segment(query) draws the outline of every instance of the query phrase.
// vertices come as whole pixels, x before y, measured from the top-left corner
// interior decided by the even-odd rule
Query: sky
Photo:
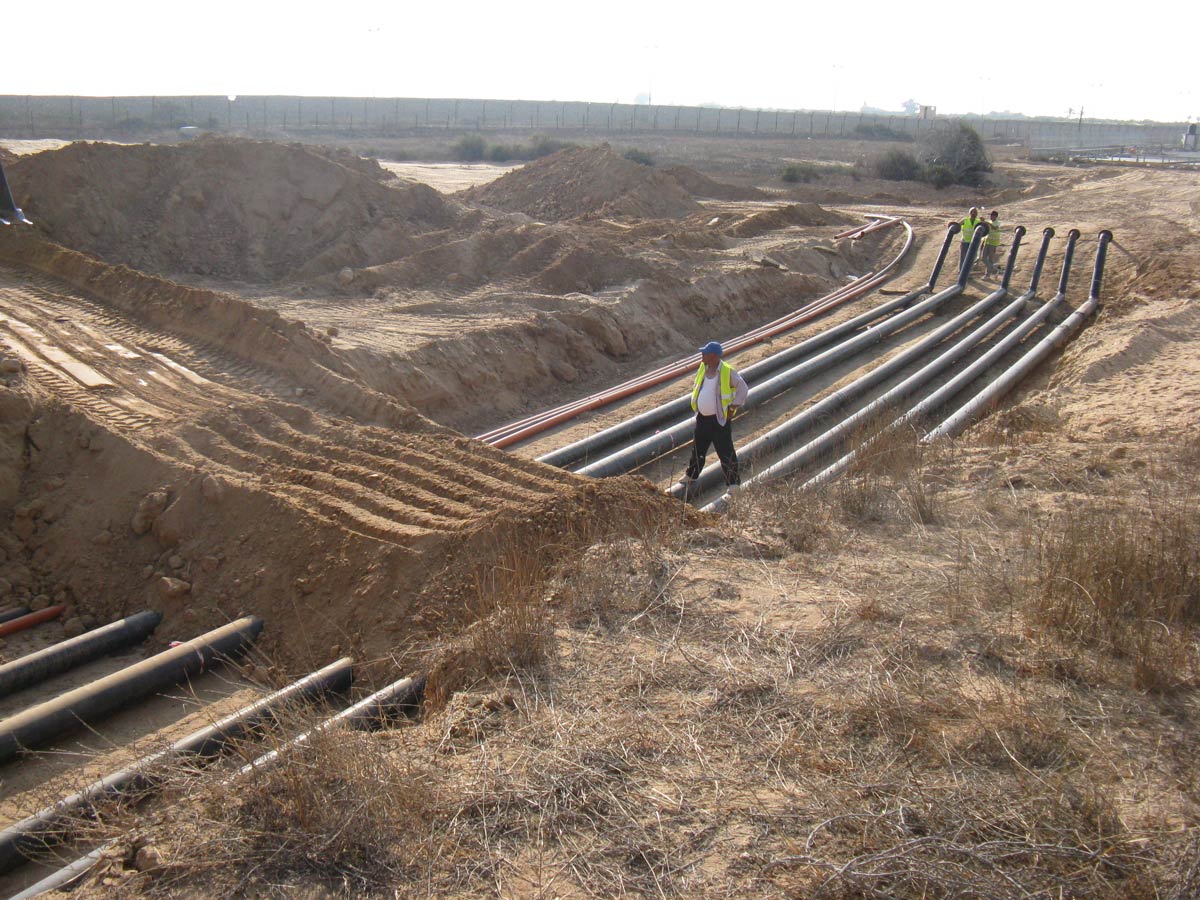
[[[633,102],[640,94],[661,105],[715,104],[753,108],[859,110],[863,105],[898,111],[906,99],[934,106],[943,114],[1002,111],[1059,116],[1185,121],[1200,118],[1196,13],[1170,12],[1195,7],[1172,0],[1147,13],[1134,6],[1122,17],[1095,6],[1027,0],[952,6],[872,0],[693,2],[493,0],[448,3],[362,0],[315,4],[254,0],[183,3],[178,0],[41,1],[5,4],[3,20],[9,62],[0,81],[0,95],[259,95],[436,97]]]

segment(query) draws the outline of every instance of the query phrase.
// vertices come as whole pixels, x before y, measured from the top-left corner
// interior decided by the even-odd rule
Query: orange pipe
[[[599,408],[680,376],[698,365],[700,354],[696,353],[603,391],[479,435],[477,439],[496,447],[504,448],[583,413]],[[735,338],[725,344],[726,353],[734,353],[809,321],[828,309],[864,294],[887,279],[887,273],[898,264],[913,243],[910,227],[905,245],[896,258],[878,272],[869,273],[782,317]],[[882,217],[877,221],[847,233],[887,227],[903,222],[900,218]]]
[[[66,610],[67,606],[60,604],[43,609],[9,621],[0,625],[0,637],[5,637],[58,617]]]

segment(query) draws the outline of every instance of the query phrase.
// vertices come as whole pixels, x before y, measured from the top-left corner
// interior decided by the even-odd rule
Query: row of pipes
[[[999,288],[880,365],[795,416],[739,448],[739,462],[745,471],[794,443],[804,433],[833,419],[931,352],[939,354],[915,372],[809,442],[755,473],[745,484],[760,483],[790,474],[817,461],[856,432],[865,432],[893,407],[901,404],[1013,323],[1035,298],[1054,230],[1045,228],[1027,291],[993,313],[1006,297],[1026,228],[1016,227]],[[965,290],[968,275],[989,228],[984,223],[975,230],[955,283],[931,295],[951,244],[960,228],[954,223],[948,229],[928,283],[741,370],[751,390],[742,412],[758,407],[935,313]],[[607,477],[631,471],[689,443],[693,428],[690,393],[538,457],[539,461],[593,477]],[[1107,230],[1100,233],[1089,298],[1017,362],[928,434],[927,441],[959,432],[1072,334],[1097,307],[1107,247],[1113,236]],[[1069,230],[1057,293],[982,355],[886,428],[922,423],[1062,309],[1079,231]],[[723,479],[719,465],[709,465],[689,490],[693,495],[714,489]],[[852,453],[821,474],[826,481],[850,465]],[[939,346],[989,313],[990,317],[938,353]],[[715,511],[724,508],[730,498],[726,494],[704,508]],[[699,360],[689,357],[679,374],[691,374]],[[683,488],[676,485],[670,493],[682,498]]]
[[[184,757],[197,761],[211,760],[232,742],[254,734],[277,721],[283,709],[349,691],[353,681],[353,660],[344,657],[123,768],[98,779],[0,831],[0,873],[10,872],[67,838],[71,823],[89,815],[99,802],[119,796],[145,795],[162,783],[167,764]],[[0,722],[0,762],[8,761],[78,727],[92,727],[109,714],[243,654],[264,627],[261,619],[244,617],[92,682],[30,707]],[[156,630],[162,616],[148,610],[63,641],[0,666],[0,699],[118,650],[139,643]],[[243,766],[234,777],[280,762],[291,750],[309,740],[312,733],[339,726],[367,728],[411,711],[421,701],[424,678],[403,678],[375,692]],[[85,873],[103,855],[105,844],[10,898],[23,900],[64,887]]]
[[[878,287],[887,281],[906,256],[913,244],[913,234],[910,224],[894,217],[878,216],[870,224],[835,235],[835,239],[857,239],[886,227],[901,226],[905,231],[905,239],[897,255],[883,267],[857,278],[848,284],[774,321],[725,342],[726,351],[732,353],[765,341],[807,322]],[[503,448],[527,439],[585,413],[619,401],[681,376],[696,367],[701,357],[696,353],[602,391],[478,435],[477,439],[496,447]]]

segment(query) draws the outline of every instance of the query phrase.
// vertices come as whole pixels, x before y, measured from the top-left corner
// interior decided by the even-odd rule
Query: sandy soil
[[[775,148],[732,147],[705,174],[636,166],[605,147],[576,151],[513,171],[374,165],[307,148],[207,141],[173,148],[78,145],[26,156],[10,166],[14,193],[39,230],[0,232],[0,349],[18,364],[0,378],[0,569],[0,603],[62,601],[101,621],[148,605],[166,613],[168,632],[197,631],[249,611],[268,619],[263,649],[278,680],[352,651],[369,682],[432,666],[443,678],[439,702],[419,725],[384,738],[458,809],[438,838],[496,866],[494,876],[427,869],[429,896],[809,895],[824,875],[808,829],[833,815],[886,817],[892,807],[938,813],[939,754],[978,761],[989,789],[1037,798],[1049,777],[1028,741],[1014,750],[1003,737],[1082,730],[1090,743],[1052,776],[1068,784],[1097,769],[1125,834],[1163,849],[1156,877],[1169,890],[1169,857],[1200,825],[1200,795],[1181,765],[1195,734],[1194,672],[1165,700],[1132,693],[1119,660],[1098,676],[1080,651],[1034,645],[1035,627],[992,605],[1003,592],[985,578],[1018,557],[1028,524],[1103,495],[1135,496],[1147,471],[1194,442],[1200,278],[1196,173],[1003,164],[991,192],[946,191],[839,175],[789,190],[754,173],[776,165]],[[777,507],[784,495],[750,498],[724,522],[700,524],[641,478],[594,483],[532,462],[536,453],[614,419],[609,409],[507,454],[463,437],[685,355],[703,340],[737,334],[800,305],[889,257],[895,236],[840,242],[832,236],[866,212],[904,213],[922,239],[892,289],[924,281],[945,224],[971,202],[1000,207],[1006,223],[1084,231],[1079,257],[1089,262],[1101,227],[1115,230],[1100,316],[993,418],[924,469],[943,505],[934,519],[898,510],[898,487],[871,517]],[[544,667],[472,666],[496,581],[519,550],[546,566],[579,562],[524,590],[566,614]],[[573,809],[555,845],[514,811]],[[603,808],[541,780],[572,770]],[[472,845],[476,811],[485,829],[500,823],[513,843]],[[142,891],[133,866],[96,890]],[[621,407],[628,413],[681,391],[677,383]],[[419,882],[391,874],[396,896],[422,896]],[[513,810],[471,806],[484,796],[513,796]],[[286,891],[338,890],[300,874]],[[1081,264],[1068,292],[1073,303],[1087,293]],[[833,372],[808,397],[835,386],[846,373]],[[678,541],[657,536],[690,522]]]

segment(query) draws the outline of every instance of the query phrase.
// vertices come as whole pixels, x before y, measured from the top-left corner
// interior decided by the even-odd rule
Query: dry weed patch
[[[1086,502],[1069,514],[1052,520],[1035,545],[1027,598],[1034,621],[1074,640],[1097,647],[1130,664],[1136,688],[1163,691],[1194,682],[1197,672],[1196,638],[1200,615],[1200,508],[1194,495],[1151,497],[1147,504]]]

